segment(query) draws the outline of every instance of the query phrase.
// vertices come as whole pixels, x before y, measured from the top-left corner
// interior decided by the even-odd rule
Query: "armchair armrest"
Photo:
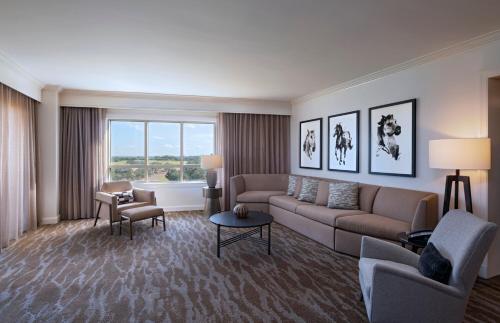
[[[135,188],[133,190],[134,200],[140,202],[145,202],[149,203],[153,205],[157,205],[156,204],[155,192],[153,191]]]
[[[378,259],[391,261],[408,265],[413,267],[417,267],[419,256],[416,254],[402,247],[389,242],[374,238],[373,237],[363,236],[362,239],[360,257]]]
[[[244,177],[240,175],[236,176],[234,176],[230,178],[230,204],[231,210],[235,205],[237,196],[245,191],[245,184]]]
[[[458,288],[440,283],[423,276],[406,268],[388,263],[377,263],[373,267],[372,285],[367,296],[370,306],[368,315],[371,322],[461,322],[465,308],[466,298]]]
[[[95,197],[95,199],[101,202],[112,205],[117,205],[117,196],[115,196],[112,194],[105,192],[96,192]]]

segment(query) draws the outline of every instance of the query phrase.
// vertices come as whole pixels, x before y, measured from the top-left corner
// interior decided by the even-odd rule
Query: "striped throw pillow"
[[[295,176],[290,175],[289,178],[288,184],[287,195],[290,196],[294,195],[296,189],[297,181],[297,177]]]
[[[113,192],[112,194],[118,197],[118,205],[130,203],[134,202],[134,198],[133,193],[132,191],[127,191],[123,192]]]
[[[329,186],[328,208],[342,209],[355,210],[359,210],[359,200],[358,189],[359,191],[358,183],[330,183]]]
[[[298,198],[299,201],[303,201],[307,202],[314,203],[316,198],[317,193],[319,184],[319,181],[317,180],[312,179],[308,178],[303,178],[302,181],[302,185]]]

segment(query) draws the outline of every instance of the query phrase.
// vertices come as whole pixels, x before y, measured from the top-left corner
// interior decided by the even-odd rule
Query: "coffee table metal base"
[[[221,248],[241,240],[247,240],[255,242],[267,246],[269,256],[271,253],[271,223],[267,224],[268,228],[268,236],[267,240],[263,238],[263,225],[240,234],[235,234],[230,238],[225,240],[221,240],[221,225],[217,225],[217,257],[220,258],[220,250]],[[260,237],[258,239],[252,236],[259,233]]]

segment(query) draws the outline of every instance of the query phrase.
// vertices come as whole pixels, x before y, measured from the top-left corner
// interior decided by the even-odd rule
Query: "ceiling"
[[[375,1],[359,0],[145,0],[0,0],[0,51],[44,83],[79,89],[267,99],[289,100],[375,72],[385,68],[500,28],[500,0],[379,0]]]

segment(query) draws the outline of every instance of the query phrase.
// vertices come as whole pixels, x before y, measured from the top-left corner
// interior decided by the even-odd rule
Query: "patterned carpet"
[[[357,259],[334,252],[278,224],[273,225],[273,254],[269,257],[264,246],[244,241],[222,249],[221,260],[215,257],[216,229],[207,218],[196,212],[168,213],[167,232],[158,227],[152,229],[149,221],[135,224],[134,241],[129,241],[126,228],[123,236],[110,236],[104,220],[94,229],[92,220],[70,221],[51,226],[45,226],[21,240],[0,255],[0,322],[58,322],[65,321],[88,322],[171,322],[255,322],[284,321],[307,322],[366,322],[364,305],[358,300]],[[487,281],[478,281],[473,292],[467,313],[467,322],[500,321],[500,278]]]

